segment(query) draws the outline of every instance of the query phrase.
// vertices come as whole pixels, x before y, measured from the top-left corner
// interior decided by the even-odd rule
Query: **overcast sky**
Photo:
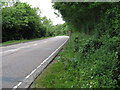
[[[52,19],[50,20],[52,21],[54,25],[59,24],[63,24],[64,22],[61,17],[57,17],[54,13],[55,10],[52,8],[52,4],[51,1],[53,0],[19,0],[22,2],[26,2],[31,5],[33,6],[31,7],[39,7],[40,11],[41,9],[42,15],[42,16],[46,16],[48,19]]]

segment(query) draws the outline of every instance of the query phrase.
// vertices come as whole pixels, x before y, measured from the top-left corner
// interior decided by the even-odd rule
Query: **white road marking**
[[[29,78],[33,73],[39,69],[42,65],[43,64],[53,56],[51,55],[53,55],[66,43],[68,39],[59,47],[47,58],[36,68],[28,75],[27,75],[23,81]],[[17,89],[22,83],[23,82],[19,82],[16,86],[13,87],[13,90]]]
[[[21,85],[22,82],[19,82],[18,85],[17,85],[13,88],[17,88],[20,84]]]

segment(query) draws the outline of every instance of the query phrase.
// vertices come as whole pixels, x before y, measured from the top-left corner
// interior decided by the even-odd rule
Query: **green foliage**
[[[2,25],[3,38],[3,42],[5,41],[12,40],[27,39],[37,38],[44,37],[46,34],[46,29],[41,22],[41,18],[37,13],[38,10],[35,8],[31,8],[31,6],[25,3],[22,3],[18,2],[13,5],[14,6],[2,8],[2,23],[3,27]]]
[[[43,77],[40,77],[33,83],[32,88],[39,88],[43,87],[48,88],[117,88],[119,87],[118,80],[120,80],[119,78],[119,74],[120,68],[118,68],[118,65],[120,65],[120,61],[118,61],[117,53],[116,52],[108,51],[108,46],[110,43],[103,45],[105,44],[100,44],[105,42],[100,41],[102,40],[96,41],[96,39],[93,35],[93,37],[86,35],[82,33],[82,34],[77,33],[73,33],[68,42],[65,48],[58,56],[55,60],[57,59],[57,63],[54,63],[48,70],[49,72],[44,71],[44,75],[41,76]],[[95,48],[98,44],[98,46],[95,50]],[[116,38],[115,42],[117,40]],[[75,49],[76,48],[78,49]]]
[[[62,24],[53,25],[51,20],[49,19],[46,18],[48,17],[43,17],[42,19],[42,23],[45,28],[46,26],[46,36],[54,36],[61,35],[65,35],[69,29],[67,24],[66,23]]]
[[[66,35],[68,30],[69,30],[69,29],[66,23],[65,24],[61,24],[55,25],[53,29],[54,33],[54,35]]]
[[[83,88],[116,88],[120,87],[120,78],[119,80],[120,74],[120,19],[119,21],[120,15],[120,3],[99,3],[95,2],[91,3],[86,2],[88,3],[80,2],[82,3],[74,2],[75,3],[69,2],[56,3],[52,6],[56,9],[62,14],[63,18],[67,23],[70,26],[72,26],[73,31],[78,31],[77,33],[73,34],[69,42],[69,43],[64,51],[60,56],[60,60],[65,66],[65,74],[62,73],[64,78],[61,80],[64,80],[70,84],[66,84],[70,86],[67,87],[78,88],[76,87]],[[57,79],[53,79],[55,80],[54,83]],[[71,83],[70,81],[72,81],[72,85]]]
[[[91,3],[87,2],[80,2],[82,3],[74,2],[75,3],[71,2],[60,2],[62,3],[57,2],[55,3],[54,3],[53,7],[58,10],[61,14],[64,20],[71,26],[72,26],[74,30],[73,31],[75,30],[83,32],[87,34],[90,34],[95,32],[94,28],[97,23],[99,23],[100,20],[103,15],[104,17],[104,13],[109,9],[112,9],[112,11],[115,6],[119,11],[119,5],[120,7],[119,3],[99,3],[95,2]],[[111,16],[112,18],[112,15]]]
[[[3,3],[2,6],[3,6],[2,9],[2,40],[3,42],[11,40],[16,40],[27,39],[38,38],[48,36],[46,37],[51,36],[53,36],[63,34],[65,34],[66,31],[63,29],[67,26],[65,25],[57,25],[55,26],[53,25],[51,20],[46,17],[41,17],[39,13],[38,15],[39,9],[37,8],[31,8],[31,6],[25,3],[17,2],[15,3],[13,3],[12,6],[6,6],[5,7],[6,3]]]
[[[44,17],[42,18],[41,19],[42,23],[46,30],[46,36],[53,36],[53,25],[51,20],[49,19],[46,18],[48,17]]]

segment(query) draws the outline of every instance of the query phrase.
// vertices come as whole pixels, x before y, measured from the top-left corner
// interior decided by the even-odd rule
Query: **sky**
[[[26,2],[32,6],[33,7],[39,7],[39,9],[40,9],[42,13],[41,16],[46,16],[49,20],[50,18],[53,23],[53,25],[61,24],[65,23],[64,22],[61,17],[62,16],[58,17],[56,17],[58,16],[53,13],[58,11],[56,9],[55,11],[52,7],[52,3],[50,2],[53,0],[19,0],[22,2]]]

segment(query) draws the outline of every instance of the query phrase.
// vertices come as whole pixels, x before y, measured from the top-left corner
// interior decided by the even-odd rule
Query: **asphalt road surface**
[[[24,43],[18,44],[7,46],[0,47],[1,50],[2,48],[2,52],[1,51],[0,53],[2,53],[2,62],[2,66],[0,66],[0,70],[2,67],[2,88],[12,88],[19,84],[19,82],[24,80],[26,76],[27,76],[38,66],[47,58],[59,47],[70,37],[66,36],[57,36],[55,37],[54,37],[46,39],[40,40]]]

